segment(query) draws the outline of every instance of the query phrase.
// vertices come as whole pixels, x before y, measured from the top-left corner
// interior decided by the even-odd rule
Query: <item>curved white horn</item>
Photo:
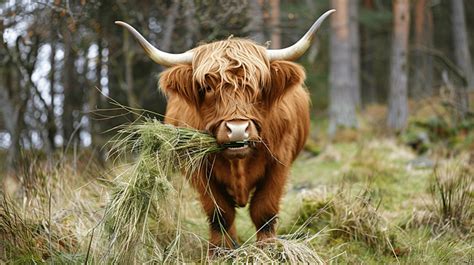
[[[126,23],[121,21],[115,21],[115,24],[122,26],[129,30],[134,36],[151,59],[157,63],[164,66],[172,66],[178,64],[191,64],[193,57],[193,53],[189,51],[184,53],[179,54],[175,54],[164,52],[156,48],[151,44],[137,31],[133,27]]]
[[[295,60],[304,54],[311,44],[315,33],[326,18],[331,14],[337,10],[331,9],[320,16],[317,20],[311,27],[305,35],[297,42],[291,46],[283,49],[268,49],[267,52],[268,59],[271,61],[278,60]]]

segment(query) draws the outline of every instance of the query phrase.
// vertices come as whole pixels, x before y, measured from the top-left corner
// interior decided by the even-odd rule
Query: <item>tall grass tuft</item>
[[[179,213],[176,199],[178,195],[172,184],[172,175],[180,171],[186,176],[199,169],[208,154],[221,150],[215,139],[211,135],[187,128],[179,128],[164,124],[154,119],[145,119],[144,121],[126,126],[119,130],[118,136],[111,140],[112,147],[109,155],[115,159],[128,154],[134,154],[135,158],[131,166],[123,171],[112,183],[115,187],[106,211],[104,220],[105,230],[109,236],[109,256],[113,262],[136,262],[138,257],[155,252],[161,252],[161,256],[171,255],[169,251],[170,246],[175,245],[179,228],[176,219]],[[157,238],[151,230],[151,223],[156,227],[160,227],[160,238]]]
[[[474,231],[474,206],[473,202],[474,194],[474,170],[467,160],[462,158],[451,159],[437,165],[434,169],[429,179],[429,198],[426,203],[422,205],[421,209],[415,209],[411,214],[408,219],[403,221],[402,226],[408,228],[415,228],[426,227],[430,229],[432,234],[439,235],[448,232],[464,237],[472,238]]]
[[[14,203],[3,194],[0,203],[0,253],[7,261],[24,262],[36,263],[37,262],[43,262],[53,255],[53,246],[55,250],[60,245],[56,244],[56,240],[52,240],[48,237],[47,224],[34,220],[30,220],[20,213],[20,211]],[[68,248],[68,244],[63,245]]]
[[[347,242],[352,241],[362,242],[369,247],[381,253],[393,253],[394,236],[389,233],[387,221],[379,214],[378,210],[379,204],[375,204],[372,198],[371,190],[367,188],[354,196],[350,191],[343,189],[334,194],[327,195],[322,198],[318,195],[309,194],[304,197],[302,204],[296,215],[298,217],[297,224],[313,232],[324,232],[328,240],[333,240],[339,242],[342,240]]]
[[[442,228],[447,227],[457,229],[466,234],[472,235],[474,224],[473,192],[474,184],[474,172],[467,167],[462,165],[452,163],[438,168],[436,168],[433,173],[430,186],[430,193],[432,197],[433,203],[431,207],[438,221],[437,227]]]
[[[67,261],[61,256],[66,253],[72,258],[79,245],[73,231],[55,224],[48,216],[36,216],[28,211],[22,211],[14,201],[3,194],[0,194],[0,263],[4,262],[18,264],[34,264],[46,262],[61,261]]]
[[[101,195],[103,191],[102,186],[92,184],[98,171],[93,162],[83,158],[89,158],[88,154],[78,154],[79,159],[84,162],[70,160],[64,156],[58,156],[61,161],[53,163],[40,154],[24,151],[21,158],[21,169],[9,176],[17,181],[12,190],[0,190],[0,264],[35,264],[39,263],[64,264],[84,263],[86,253],[84,249],[88,244],[90,236],[90,230],[101,216],[98,209],[102,204]]]
[[[365,190],[354,197],[350,198],[346,197],[341,199],[337,199],[333,201],[334,205],[332,214],[330,227],[332,237],[363,242],[368,246],[373,249],[383,253],[390,253],[393,251],[394,237],[388,233],[387,221],[379,214],[378,210],[380,203],[374,203],[371,194],[370,190]]]

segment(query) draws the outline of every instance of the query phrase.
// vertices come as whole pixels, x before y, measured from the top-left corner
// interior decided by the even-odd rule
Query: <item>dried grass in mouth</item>
[[[178,172],[188,175],[200,167],[208,154],[220,151],[222,147],[218,145],[215,138],[210,135],[193,129],[176,127],[162,123],[155,119],[145,119],[144,121],[124,126],[119,131],[116,137],[111,140],[111,150],[108,156],[116,159],[133,153],[134,162],[113,181],[114,190],[106,211],[104,221],[104,230],[108,236],[110,256],[114,262],[135,262],[140,251],[147,251],[146,245],[162,244],[164,249],[170,243],[177,228],[173,220],[177,215],[176,202],[172,200],[176,197],[176,191],[172,184],[172,175]],[[157,242],[150,230],[150,222],[172,234],[162,235],[161,242]]]

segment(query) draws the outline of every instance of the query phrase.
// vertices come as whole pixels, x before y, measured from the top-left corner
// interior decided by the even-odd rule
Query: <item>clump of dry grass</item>
[[[12,177],[17,180],[14,192],[9,195],[0,193],[0,263],[26,264],[45,263],[80,263],[84,261],[86,255],[90,237],[89,231],[101,216],[96,212],[100,206],[99,185],[87,185],[94,179],[89,175],[91,169],[96,173],[96,167],[81,165],[81,174],[77,174],[72,162],[67,159],[57,163],[48,162],[40,155],[25,152],[22,156],[21,169]]]
[[[119,157],[131,153],[136,155],[133,164],[119,175],[113,182],[114,190],[104,218],[105,230],[109,235],[110,256],[113,262],[135,262],[139,256],[147,256],[146,253],[159,252],[165,253],[170,245],[176,244],[175,240],[179,231],[179,224],[175,222],[179,213],[175,198],[178,196],[176,189],[181,187],[173,187],[171,178],[176,172],[180,171],[186,175],[199,169],[208,154],[222,150],[213,136],[188,128],[178,128],[170,125],[166,125],[154,119],[146,119],[145,121],[126,126],[120,130],[118,136],[112,140],[112,147],[110,155]],[[159,240],[151,231],[150,223],[151,218],[155,227],[160,227],[161,233]],[[146,248],[152,245],[154,249]]]
[[[468,168],[468,167],[451,163],[441,167],[435,168],[431,181],[430,193],[433,199],[433,206],[432,210],[436,215],[440,222],[440,225],[453,227],[459,229],[463,232],[471,234],[474,226],[473,198],[474,172]]]
[[[368,246],[371,248],[385,253],[394,251],[393,250],[394,237],[389,234],[386,220],[382,218],[378,212],[379,202],[376,206],[370,197],[370,191],[366,190],[352,198],[344,198],[341,200],[333,200],[334,203],[330,226],[331,234],[334,238],[342,238],[346,240],[352,240],[364,242]]]
[[[430,227],[435,235],[450,230],[459,232],[464,235],[471,236],[474,232],[474,206],[473,202],[474,176],[474,172],[467,162],[460,158],[446,161],[445,163],[441,163],[436,166],[429,180],[429,190],[430,200],[425,203],[422,208],[414,210],[409,219],[401,225],[408,228],[426,227]]]
[[[388,233],[388,225],[386,221],[378,212],[379,204],[374,204],[370,190],[367,188],[355,196],[351,195],[351,192],[343,189],[336,193],[322,197],[309,195],[304,199],[300,209],[297,213],[299,220],[298,226],[305,226],[314,232],[319,231],[325,231],[329,235],[328,239],[348,241],[353,241],[362,242],[372,249],[385,253],[389,253],[393,252],[394,236]]]
[[[246,264],[321,264],[325,264],[324,260],[320,257],[311,245],[311,243],[319,234],[301,236],[300,233],[295,233],[290,235],[280,237],[271,242],[246,243],[237,249],[229,250],[221,249],[216,255],[218,258],[212,261],[219,263]]]
[[[418,218],[418,225],[429,225],[439,232],[448,229],[453,229],[472,236],[474,224],[473,195],[474,181],[474,172],[469,166],[458,161],[451,161],[442,165],[438,165],[434,170],[430,182],[430,189],[431,201],[427,206],[423,218]]]
[[[5,262],[28,263],[40,263],[52,259],[59,253],[73,253],[77,248],[78,243],[72,232],[64,229],[60,229],[49,220],[41,218],[32,218],[27,214],[19,209],[15,202],[1,194],[0,207],[0,257],[3,257]],[[56,231],[60,231],[62,233],[52,232],[53,228]]]

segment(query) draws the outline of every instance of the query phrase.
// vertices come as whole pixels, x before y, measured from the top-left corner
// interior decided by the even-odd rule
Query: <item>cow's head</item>
[[[301,67],[288,61],[297,59],[305,52],[310,45],[315,32],[327,16],[335,10],[330,10],[321,16],[298,42],[288,48],[275,50],[268,49],[249,40],[232,38],[203,45],[181,54],[171,54],[158,50],[147,41],[134,29],[126,23],[120,22],[115,22],[125,27],[134,35],[151,58],[159,64],[170,67],[162,73],[160,80],[160,88],[168,95],[178,96],[187,104],[196,109],[199,114],[203,128],[196,128],[206,130],[212,133],[220,144],[230,144],[223,153],[227,158],[241,158],[251,153],[252,149],[248,143],[259,140],[260,131],[265,129],[263,125],[266,113],[287,93],[291,93],[291,89],[303,82],[304,78],[304,73]]]

